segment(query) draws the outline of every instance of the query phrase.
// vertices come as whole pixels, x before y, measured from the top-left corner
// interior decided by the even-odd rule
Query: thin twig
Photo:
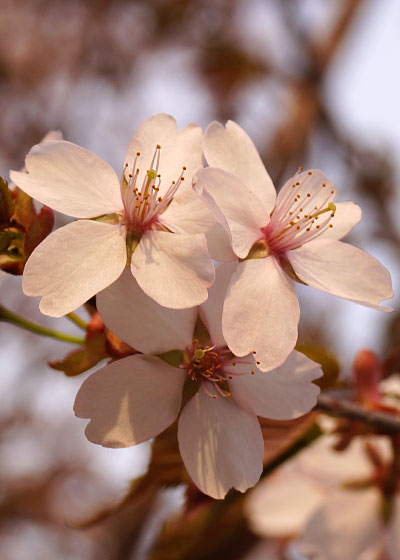
[[[336,399],[326,395],[320,395],[316,408],[322,411],[351,420],[356,420],[362,422],[389,434],[400,433],[400,417],[396,417],[393,415],[375,410],[367,409],[356,403]]]
[[[54,330],[37,324],[27,320],[15,313],[8,310],[4,306],[0,305],[0,321],[9,323],[39,335],[56,339],[61,341],[78,345],[83,345],[85,341],[81,338]]]

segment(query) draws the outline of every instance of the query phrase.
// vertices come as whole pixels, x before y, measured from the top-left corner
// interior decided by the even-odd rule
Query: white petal
[[[217,268],[215,274],[215,279],[214,283],[209,290],[207,301],[200,306],[199,311],[200,316],[208,330],[211,340],[211,345],[222,346],[226,346],[222,331],[222,313],[225,295],[233,273],[237,266],[237,262],[232,263],[224,263]]]
[[[339,241],[317,239],[287,253],[288,258],[294,270],[300,279],[307,284],[321,290],[386,312],[392,309],[378,305],[381,301],[391,298],[393,294],[390,275],[386,268],[374,258],[360,249]]]
[[[206,300],[208,294],[207,289],[212,283],[214,279],[214,268],[208,252],[206,240],[203,234],[183,235],[157,231],[147,231],[143,236],[138,246],[133,253],[131,265],[132,273],[145,293],[160,304],[170,308],[179,309],[196,306]]]
[[[379,516],[379,507],[378,492],[373,489],[358,491],[339,491],[329,497],[325,504],[314,513],[304,531],[301,542],[328,560],[355,560],[380,537],[381,527]]]
[[[255,367],[255,375],[234,376],[229,383],[232,395],[245,399],[250,405],[255,415],[275,420],[288,420],[296,418],[310,411],[316,404],[320,389],[311,381],[323,375],[320,366],[299,352],[293,351],[282,365],[276,369],[267,373],[262,372]],[[246,369],[239,364],[243,361],[240,357],[237,361],[237,368]]]
[[[276,210],[283,205],[288,195],[292,196],[297,195],[302,202],[303,214],[312,214],[317,208],[324,207],[328,200],[332,201],[337,194],[337,190],[334,184],[325,176],[321,170],[317,169],[313,169],[297,173],[289,179],[286,182],[280,190],[277,197],[276,204]]]
[[[220,261],[232,261],[237,259],[231,248],[230,236],[220,223],[216,219],[214,215],[209,208],[195,191],[192,189],[182,192],[178,192],[167,209],[160,217],[160,221],[168,227],[172,232],[184,234],[204,233],[206,237],[209,250],[211,257]]]
[[[165,193],[173,181],[177,181],[181,174],[183,166],[186,167],[184,184],[179,189],[189,189],[193,174],[203,166],[202,145],[202,128],[192,122],[181,131],[177,130],[177,123],[172,116],[164,114],[158,114],[149,118],[142,123],[132,138],[128,147],[125,161],[128,165],[126,173],[130,173],[137,153],[141,152],[135,167],[139,169],[138,182],[140,186],[146,177],[146,173],[150,168],[157,144],[161,146],[160,155],[160,163],[158,171],[161,175],[160,194]]]
[[[52,141],[35,145],[26,156],[25,163],[28,173],[22,173],[11,170],[10,175],[13,182],[33,198],[59,212],[78,218],[89,218],[121,211],[123,207],[120,191],[119,181],[115,172],[109,165],[97,156],[85,149],[67,141]]]
[[[361,219],[362,213],[361,208],[356,204],[350,201],[342,202],[336,203],[336,210],[334,216],[331,220],[332,228],[330,227],[319,236],[320,239],[340,239],[346,235],[358,224]]]
[[[400,497],[398,494],[393,498],[392,514],[387,530],[385,537],[387,549],[390,556],[389,555],[390,560],[398,560],[400,557]]]
[[[297,470],[293,460],[290,465],[287,464],[271,477],[262,480],[250,494],[245,504],[246,512],[252,531],[263,537],[275,537],[292,535],[298,532],[303,528],[309,517],[323,501],[326,493],[311,478],[307,478],[301,471]]]
[[[256,148],[248,135],[239,125],[232,121],[228,121],[225,126],[217,122],[211,123],[205,133],[203,142],[205,157],[210,167],[220,168],[234,175],[244,183],[250,191],[256,193],[263,205],[266,212],[270,214],[274,206],[276,195],[275,189],[271,179],[265,168]]]
[[[239,258],[245,258],[253,244],[263,237],[261,228],[267,225],[269,217],[257,195],[249,192],[245,184],[239,179],[227,172],[216,168],[208,168],[197,171],[194,188],[208,206],[218,220],[230,234],[233,250]]]
[[[132,275],[130,270],[126,269],[117,281],[96,296],[97,307],[107,327],[119,337],[139,351],[150,354],[157,354],[176,349],[183,349],[192,343],[194,327],[197,316],[197,308],[192,308],[180,310],[171,309],[161,306],[143,292]]]
[[[274,257],[269,257],[258,259],[252,259],[240,263],[233,274],[224,305],[223,316],[223,331],[226,342],[236,356],[245,356],[256,350],[256,359],[260,361],[259,369],[267,371],[281,365],[293,349],[297,340],[297,327],[299,319],[299,306],[292,282],[284,273]]]
[[[336,434],[329,434],[317,439],[296,457],[296,462],[298,470],[307,474],[309,478],[320,484],[322,488],[326,491],[339,487],[350,480],[366,479],[372,477],[372,465],[369,461],[365,451],[365,441],[360,438],[354,438],[345,450],[338,452],[334,448],[337,443],[338,439]],[[390,450],[383,444],[387,443],[384,437],[374,437],[369,440],[385,460],[388,455],[387,450],[390,458]]]
[[[191,478],[201,491],[217,499],[222,499],[231,487],[243,492],[257,483],[262,471],[263,451],[263,440],[259,424],[255,415],[239,407],[233,399],[220,397],[210,398],[201,388],[184,408],[180,416],[178,428],[178,437],[180,450],[183,460]]]
[[[92,442],[108,447],[127,447],[147,440],[157,435],[174,422],[180,410],[182,390],[185,379],[185,373],[179,369],[170,366],[156,357],[144,355],[133,355],[111,363],[92,374],[83,384],[77,395],[74,407],[76,416],[91,419],[86,429],[86,436]]]
[[[58,317],[70,312],[84,303],[91,297],[116,280],[125,268],[126,262],[126,253],[125,234],[121,226],[86,220],[80,220],[69,224],[55,231],[49,236],[33,251],[26,264],[23,277],[23,292],[29,296],[42,296],[40,310],[47,315]]]

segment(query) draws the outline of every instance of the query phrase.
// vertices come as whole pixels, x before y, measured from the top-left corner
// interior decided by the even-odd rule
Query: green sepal
[[[184,352],[181,350],[170,350],[170,351],[159,354],[156,356],[168,364],[174,367],[180,367],[184,362]]]
[[[254,243],[249,252],[247,256],[242,260],[254,259],[265,258],[269,256],[270,252],[270,251],[266,243],[262,240],[259,240]]]
[[[202,346],[206,346],[209,345],[210,341],[210,335],[207,328],[203,322],[200,316],[201,315],[198,315],[194,329],[193,338],[197,340]]]

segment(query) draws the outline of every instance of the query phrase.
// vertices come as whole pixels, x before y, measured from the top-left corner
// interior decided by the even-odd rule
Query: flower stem
[[[87,323],[75,313],[73,312],[71,312],[67,314],[66,317],[67,318],[81,329],[85,331],[86,331],[87,327]]]
[[[60,332],[54,330],[37,324],[27,320],[20,316],[6,309],[4,306],[0,305],[0,321],[6,322],[42,336],[45,336],[73,344],[80,345],[84,344],[84,339],[79,337]]]

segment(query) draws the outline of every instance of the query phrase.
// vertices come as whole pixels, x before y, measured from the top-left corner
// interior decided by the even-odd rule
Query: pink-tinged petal
[[[206,301],[208,294],[207,289],[214,281],[214,268],[208,252],[206,240],[203,234],[183,235],[157,231],[147,231],[142,238],[132,257],[131,270],[139,285],[145,293],[161,305],[176,309],[181,309],[195,306]]]
[[[271,477],[262,480],[250,494],[245,504],[247,517],[252,531],[262,537],[282,537],[296,534],[303,528],[311,514],[320,506],[326,496],[324,489],[297,469],[294,460],[291,464],[287,464]]]
[[[67,314],[86,302],[91,297],[112,283],[120,276],[126,265],[126,253],[125,234],[121,226],[86,220],[80,220],[69,224],[55,231],[49,236],[33,251],[25,266],[22,285],[24,293],[29,296],[42,296],[39,308],[44,314],[57,317]]]
[[[202,143],[202,128],[192,122],[181,130],[177,130],[177,123],[172,116],[164,114],[158,114],[149,118],[142,123],[132,138],[128,147],[125,161],[128,165],[126,173],[130,173],[137,153],[141,153],[134,166],[139,169],[138,182],[140,186],[146,177],[146,173],[151,167],[152,161],[157,145],[161,146],[159,167],[158,171],[161,175],[160,194],[163,195],[171,185],[172,181],[177,181],[181,174],[183,166],[187,167],[184,173],[185,180],[180,189],[190,187],[193,174],[203,166]],[[157,167],[153,162],[153,168]]]
[[[325,230],[319,237],[319,239],[340,239],[345,236],[358,224],[361,219],[362,213],[361,208],[356,204],[350,201],[342,202],[335,203],[336,207],[336,210],[334,215],[330,222],[332,227]]]
[[[261,228],[267,225],[269,217],[257,195],[249,192],[247,186],[233,175],[225,171],[214,168],[208,168],[198,171],[194,180],[194,188],[213,213],[215,217],[230,234],[233,250],[239,258],[245,258],[254,243],[262,237]]]
[[[209,208],[193,189],[178,192],[167,209],[160,217],[160,221],[172,231],[176,233],[187,234],[204,233],[206,237],[209,250],[211,257],[220,261],[231,261],[236,260],[236,256],[232,250],[229,234],[219,222],[218,222]]]
[[[126,269],[117,281],[96,296],[97,307],[105,323],[110,330],[123,340],[139,351],[150,354],[158,354],[176,349],[183,349],[192,343],[193,333],[197,315],[197,308],[179,309],[171,309],[161,306],[143,292],[132,275],[130,269]]]
[[[275,420],[288,420],[296,418],[308,412],[316,405],[319,388],[312,381],[322,376],[322,371],[319,365],[297,351],[293,351],[281,366],[265,374],[253,366],[247,366],[248,370],[253,369],[256,373],[247,375],[235,376],[229,383],[232,395],[242,398],[247,401],[256,415]],[[236,367],[231,370],[246,371],[246,366],[240,362],[248,363],[249,360],[238,358]]]
[[[400,557],[400,496],[396,495],[393,500],[392,511],[391,519],[390,519],[385,536],[386,546],[387,551],[389,555],[390,560],[398,560]]]
[[[233,274],[224,305],[222,327],[225,339],[230,349],[238,356],[246,356],[256,350],[256,359],[261,362],[258,367],[263,371],[268,371],[282,364],[293,349],[297,340],[297,327],[300,313],[299,306],[292,282],[284,273],[274,257],[269,257],[258,259],[251,259],[240,263]]]
[[[239,125],[232,121],[227,121],[225,127],[216,121],[209,125],[204,135],[203,146],[206,159],[210,167],[220,168],[234,175],[244,183],[250,191],[255,193],[261,201],[266,213],[270,214],[275,204],[276,194],[272,181],[252,141],[247,134]]]
[[[337,434],[329,434],[317,439],[296,457],[296,464],[299,471],[306,473],[309,479],[319,483],[325,491],[331,490],[339,487],[350,480],[365,479],[370,478],[373,474],[372,462],[370,463],[365,452],[365,441],[360,438],[354,438],[347,448],[339,452],[334,450],[338,440]],[[368,439],[384,460],[390,457],[390,445],[386,445],[385,437],[376,437]]]
[[[354,301],[363,305],[390,312],[391,308],[377,305],[382,301],[391,298],[393,294],[390,275],[386,268],[370,255],[351,245],[338,241],[317,239],[287,253],[288,258],[295,272],[300,279],[307,284],[323,291]]]
[[[217,499],[223,499],[230,488],[235,488],[241,492],[256,484],[262,472],[263,450],[264,446],[259,424],[255,415],[241,408],[230,398],[218,397],[214,399],[209,396],[200,388],[194,397],[185,406],[180,416],[178,427],[178,438],[181,455],[190,476],[201,491]]]
[[[232,263],[223,263],[215,270],[215,279],[214,283],[209,290],[207,301],[202,304],[199,309],[199,314],[207,329],[210,335],[212,345],[221,346],[225,346],[226,344],[222,331],[222,311],[226,293],[233,273],[237,266],[237,262]]]
[[[330,497],[320,508],[315,511],[303,533],[301,540],[301,545],[306,546],[307,550],[314,551],[317,557],[320,555],[328,560],[355,560],[381,537],[382,529],[379,514],[379,493],[374,489],[358,491],[338,491]]]
[[[297,196],[302,202],[302,206],[305,214],[312,214],[315,206],[320,207],[324,205],[325,201],[331,200],[336,196],[337,190],[334,184],[325,176],[321,170],[317,169],[311,169],[311,170],[299,172],[286,181],[286,182],[280,190],[277,197],[276,204],[276,209],[280,208],[293,198]]]
[[[75,416],[91,419],[86,429],[86,436],[92,442],[108,447],[127,447],[147,440],[159,434],[175,421],[180,409],[185,374],[182,370],[170,366],[156,357],[145,355],[133,355],[114,362],[97,371],[85,380],[77,395],[74,406]]]
[[[88,218],[117,212],[123,209],[118,177],[112,168],[99,157],[85,149],[67,141],[51,141],[35,145],[26,156],[25,163],[27,173],[11,171],[10,176],[13,182],[30,196],[42,203],[61,213],[78,218]]]

